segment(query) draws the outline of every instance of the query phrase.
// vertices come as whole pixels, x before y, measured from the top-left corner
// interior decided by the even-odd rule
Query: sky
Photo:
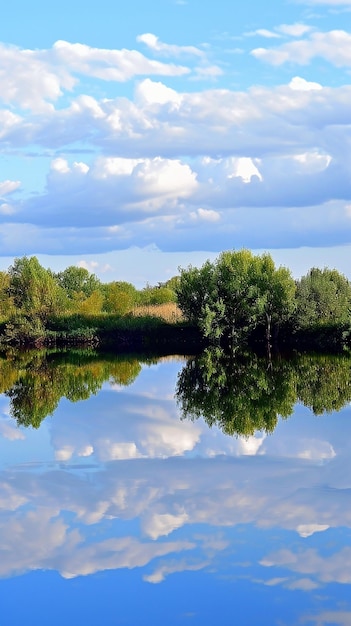
[[[169,279],[179,266],[198,265],[208,258],[215,259],[222,250],[248,248],[255,252],[270,251],[277,264],[287,265],[296,276],[315,266],[335,267],[351,278],[348,260],[351,247],[351,0],[293,0],[202,3],[198,0],[130,0],[126,3],[108,0],[47,3],[40,0],[14,0],[1,10],[0,36],[0,267],[5,270],[17,256],[36,255],[45,266],[58,270],[75,263],[96,273],[103,281],[128,280],[139,286]]]

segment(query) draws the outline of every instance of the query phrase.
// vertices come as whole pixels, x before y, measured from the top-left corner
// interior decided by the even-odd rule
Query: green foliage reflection
[[[113,383],[123,385],[130,385],[141,371],[141,364],[138,359],[111,355],[102,356],[89,351],[57,354],[53,355],[44,351],[31,351],[22,353],[14,353],[7,358],[0,360],[0,391],[10,398],[10,414],[16,419],[18,425],[38,428],[45,417],[54,413],[61,398],[64,397],[73,402],[87,399],[98,392],[105,381],[109,380]]]
[[[299,401],[310,408],[316,415],[325,412],[339,410],[351,400],[351,362],[349,358],[340,356],[318,356],[304,355],[287,360],[279,359],[269,362],[265,359],[253,354],[234,356],[226,353],[219,349],[208,349],[201,355],[188,361],[178,376],[176,396],[183,418],[194,420],[203,417],[209,426],[217,425],[225,434],[249,436],[258,431],[273,432],[279,417],[286,418],[292,415],[295,403]]]

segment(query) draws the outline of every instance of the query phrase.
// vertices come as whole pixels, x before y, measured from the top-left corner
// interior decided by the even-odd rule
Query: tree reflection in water
[[[209,426],[217,425],[225,434],[232,435],[252,436],[257,430],[269,433],[274,431],[279,417],[286,418],[292,415],[295,403],[299,401],[310,408],[315,415],[339,410],[351,400],[351,360],[346,356],[326,356],[302,355],[287,359],[280,358],[270,362],[254,354],[234,355],[228,354],[219,349],[207,349],[198,357],[190,359],[180,372],[177,383],[176,397],[183,418],[194,420],[203,417]]]
[[[249,436],[258,431],[269,433],[274,431],[279,417],[286,418],[292,415],[295,403],[300,401],[317,415],[339,410],[351,400],[351,359],[346,356],[324,356],[304,355],[286,359],[280,358],[269,362],[253,353],[229,355],[218,348],[205,350],[200,356],[189,359],[179,373],[175,393],[182,418],[194,420],[203,417],[209,426],[217,425],[225,434]],[[19,426],[31,426],[37,429],[45,417],[54,413],[62,396],[73,402],[87,399],[98,392],[105,381],[124,386],[132,383],[139,374],[143,363],[155,363],[159,359],[150,357],[103,354],[88,350],[77,350],[72,352],[54,353],[43,351],[15,352],[0,360],[0,391],[10,398],[10,413]]]
[[[98,392],[105,381],[126,386],[131,384],[141,371],[141,362],[135,358],[119,357],[115,355],[102,355],[88,350],[52,354],[42,351],[34,351],[18,353],[12,353],[9,358],[0,360],[0,391],[10,398],[10,413],[19,426],[31,426],[37,429],[45,417],[54,413],[61,398],[64,397],[73,402],[87,399]]]

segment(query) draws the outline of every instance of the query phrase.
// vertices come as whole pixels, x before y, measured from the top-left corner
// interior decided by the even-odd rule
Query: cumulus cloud
[[[111,50],[91,47],[80,43],[72,43],[65,41],[57,41],[51,49],[35,50],[28,50],[0,43],[0,98],[4,103],[17,105],[22,108],[44,113],[52,110],[52,102],[56,101],[63,95],[64,91],[70,92],[77,86],[78,80],[77,76],[87,76],[105,81],[125,82],[138,75],[181,76],[190,72],[189,68],[172,64],[167,64],[153,59],[149,59],[137,50]]]
[[[32,93],[19,72],[21,93],[14,88],[8,96],[14,105],[24,103],[24,91],[33,111],[21,115],[9,109],[0,110],[0,137],[9,151],[27,150],[47,167],[46,187],[29,194],[24,183],[10,177],[0,183],[0,192],[5,198],[0,204],[1,217],[0,238],[4,254],[13,255],[43,252],[89,254],[154,245],[165,251],[199,249],[218,250],[236,245],[260,248],[348,243],[350,239],[348,209],[351,199],[349,163],[351,147],[346,132],[350,122],[350,86],[332,88],[295,74],[284,84],[268,88],[257,85],[245,90],[215,89],[182,91],[166,80],[153,80],[153,76],[172,76],[172,65],[157,68],[149,64],[155,62],[132,50],[107,50],[60,41],[50,50],[26,51],[5,46],[0,51],[10,60],[3,71],[16,80],[12,67],[15,62],[27,64],[30,77],[32,64],[39,82],[54,72],[54,88],[48,77],[45,88],[35,84]],[[298,22],[276,26],[275,33],[295,40],[276,47],[264,48],[261,57],[278,64],[285,54],[292,58],[289,46],[296,46],[298,63],[311,60],[314,54],[345,55],[346,64],[350,48],[347,31],[315,32],[307,25]],[[80,76],[117,81],[139,76],[132,96],[107,98],[78,92]],[[174,55],[185,52],[182,46],[173,48],[150,33],[140,36],[139,42]],[[213,72],[192,47],[184,47],[191,58],[202,61],[190,70],[191,76]],[[35,155],[34,145],[40,146],[43,152]],[[61,106],[56,108],[56,102],[64,94]],[[256,222],[260,228],[253,231],[251,224]]]
[[[343,30],[335,30],[327,32],[313,32],[308,38],[283,44],[275,48],[257,48],[252,50],[251,54],[258,59],[262,60],[272,65],[278,66],[288,62],[292,62],[301,65],[307,65],[314,57],[320,57],[337,67],[350,67],[351,63],[351,34]]]

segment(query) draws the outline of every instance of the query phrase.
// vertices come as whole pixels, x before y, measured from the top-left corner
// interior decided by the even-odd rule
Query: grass
[[[168,323],[175,323],[185,321],[181,311],[176,303],[170,302],[166,303],[157,305],[148,305],[136,307],[132,312],[132,317],[154,317],[162,320]]]

